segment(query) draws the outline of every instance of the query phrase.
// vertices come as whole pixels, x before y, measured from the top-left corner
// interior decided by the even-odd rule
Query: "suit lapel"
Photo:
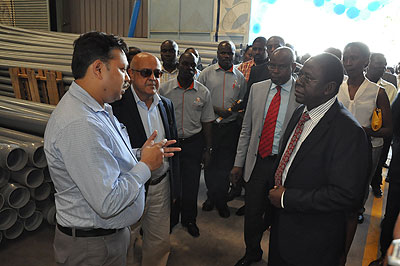
[[[167,112],[166,108],[169,108],[166,106],[164,106],[164,103],[162,99],[160,99],[158,106],[162,120],[166,137],[167,139],[171,139],[169,127],[169,124]]]
[[[127,96],[125,100],[128,102],[123,106],[127,106],[128,109],[129,107],[128,113],[131,113],[133,119],[128,120],[133,122],[130,126],[137,134],[134,135],[134,139],[138,139],[143,140],[139,142],[145,141],[143,143],[147,140],[147,136],[144,127],[143,123],[140,116],[136,101],[135,100],[133,93],[131,89],[128,89],[125,94]]]
[[[329,130],[331,121],[335,116],[338,110],[339,106],[337,99],[335,102],[309,134],[302,144],[295,157],[290,167],[287,177],[286,182],[290,179],[291,174],[307,155],[312,148],[320,142],[320,140],[326,133]]]

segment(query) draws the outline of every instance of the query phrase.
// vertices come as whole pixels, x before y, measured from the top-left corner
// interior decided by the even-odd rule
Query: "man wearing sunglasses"
[[[196,224],[197,210],[197,198],[198,194],[201,169],[201,162],[203,156],[205,166],[207,167],[212,151],[212,138],[211,134],[212,124],[214,120],[214,113],[209,90],[203,85],[194,79],[196,71],[196,60],[195,55],[190,52],[186,52],[180,57],[178,67],[179,73],[177,78],[161,85],[160,89],[160,93],[173,101],[178,125],[179,144],[183,151],[180,154],[180,173],[182,177],[182,199],[179,205],[182,225],[187,228],[190,235],[197,238],[200,234]],[[179,223],[179,210],[171,214],[175,217],[174,223]]]
[[[155,141],[159,139],[177,139],[177,132],[174,111],[172,103],[169,99],[158,95],[159,82],[162,74],[160,61],[151,54],[142,52],[134,56],[130,64],[130,68],[128,72],[131,80],[131,86],[122,97],[121,101],[114,103],[114,113],[122,123],[126,125],[132,145],[132,147],[141,147],[148,137],[152,135],[152,132],[157,131],[157,135]],[[178,156],[172,160],[165,158],[162,166],[152,172],[150,180],[146,183],[147,193],[145,208],[143,216],[140,222],[143,233],[142,256],[142,266],[161,266],[166,265],[170,250],[170,242],[169,238],[170,228],[170,215],[171,201],[175,201],[181,194],[179,174]],[[140,153],[136,155],[140,158]]]

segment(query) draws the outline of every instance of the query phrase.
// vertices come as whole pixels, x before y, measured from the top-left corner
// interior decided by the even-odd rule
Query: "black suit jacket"
[[[287,175],[284,185],[286,189],[284,196],[284,209],[275,209],[275,216],[272,228],[277,237],[269,243],[279,251],[280,255],[289,265],[320,266],[338,265],[339,259],[344,250],[346,214],[360,208],[367,184],[370,153],[370,146],[365,132],[348,110],[336,100],[327,112],[304,141],[294,158]],[[304,109],[303,104],[294,112],[283,137],[283,147],[285,147]],[[279,154],[275,170],[276,170],[284,149]],[[270,181],[271,189],[274,181],[272,177]]]
[[[131,88],[128,88],[125,92],[121,100],[112,103],[113,111],[114,115],[118,118],[119,122],[123,123],[126,127],[128,132],[131,144],[133,148],[141,148],[147,139],[144,127]],[[158,105],[164,127],[167,140],[178,139],[175,117],[173,105],[171,101],[167,98],[160,96],[161,100]],[[178,156],[174,156],[168,160],[170,164],[169,172],[171,188],[171,199],[176,199],[180,197],[181,193],[181,184],[179,172],[179,165]]]
[[[390,183],[395,183],[400,184],[400,98],[399,94],[398,94],[393,102],[391,106],[392,110],[393,132],[392,156],[392,157],[389,170],[388,175],[390,178]]]

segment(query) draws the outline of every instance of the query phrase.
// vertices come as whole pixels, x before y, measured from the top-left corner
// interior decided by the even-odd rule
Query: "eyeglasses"
[[[158,69],[153,69],[155,70],[144,68],[146,69],[134,70],[136,69],[131,69],[132,71],[139,72],[142,77],[146,78],[151,76],[153,72],[155,78],[160,78],[162,75],[162,71]]]
[[[317,81],[318,80],[314,78],[309,75],[308,74],[301,71],[298,74],[298,78],[296,79],[302,79],[307,83],[309,83]]]
[[[290,67],[290,65],[288,64],[278,64],[268,63],[268,65],[267,65],[269,69],[273,69],[271,70],[277,69],[281,71],[286,69]]]

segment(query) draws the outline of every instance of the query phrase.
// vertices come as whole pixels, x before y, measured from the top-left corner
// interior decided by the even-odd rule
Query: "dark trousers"
[[[258,155],[253,171],[249,180],[245,185],[245,206],[244,235],[246,247],[246,256],[253,259],[261,259],[263,253],[260,243],[264,232],[269,224],[267,222],[270,218],[266,212],[268,204],[268,192],[271,185],[267,180],[272,180],[273,170],[273,166],[276,156],[270,156],[263,159]]]
[[[385,213],[384,218],[381,224],[380,247],[382,256],[385,256],[387,250],[391,243],[393,239],[393,232],[394,228],[400,208],[400,184],[392,182],[389,184],[389,188]]]
[[[180,139],[179,144],[182,150],[179,152],[180,172],[182,183],[182,198],[177,200],[172,209],[172,215],[175,225],[179,220],[179,212],[181,215],[181,220],[182,224],[195,223],[197,215],[197,199],[198,195],[202,156],[204,147],[204,139],[202,133],[199,133],[187,139]]]
[[[213,149],[209,166],[205,170],[205,180],[208,191],[207,194],[209,199],[216,204],[217,208],[226,206],[228,189],[229,189],[229,175],[234,163],[237,145],[240,132],[240,128],[236,122],[232,122],[227,124],[214,124],[212,130],[213,137],[212,141],[213,145]]]
[[[379,187],[382,183],[382,168],[387,159],[388,153],[391,145],[392,139],[392,137],[388,137],[390,138],[384,138],[384,142],[380,157],[379,161],[376,168],[374,176],[372,177],[371,184],[372,187],[375,188]]]

